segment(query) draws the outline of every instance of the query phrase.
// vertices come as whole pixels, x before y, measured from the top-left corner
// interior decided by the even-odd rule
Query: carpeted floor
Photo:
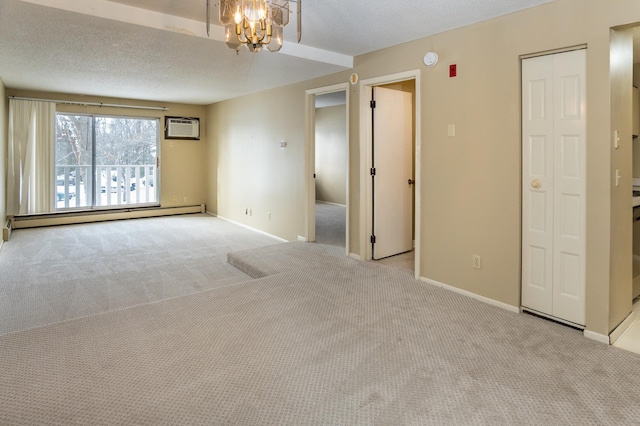
[[[227,252],[274,244],[278,240],[205,215],[183,215],[179,216],[44,228],[16,230],[0,252],[0,335],[47,324],[153,302],[191,293],[244,281],[250,278],[226,263]]]
[[[640,356],[585,339],[579,331],[525,314],[515,314],[413,279],[411,272],[371,262],[361,262],[345,257],[342,249],[318,244],[287,243],[232,252],[228,261],[257,278],[158,301],[6,334],[0,337],[0,424],[21,425],[44,424],[138,425],[177,424],[289,425],[430,424],[637,424],[639,418]],[[218,221],[202,217],[193,233],[208,232],[202,229]]]
[[[339,205],[322,202],[316,202],[315,206],[316,210],[316,242],[320,244],[330,245],[334,246],[345,247],[346,235],[346,207]]]

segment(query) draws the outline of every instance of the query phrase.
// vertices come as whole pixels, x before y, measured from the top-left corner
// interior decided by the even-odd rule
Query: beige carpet
[[[578,331],[528,315],[510,313],[451,292],[416,281],[408,271],[346,258],[340,248],[315,244],[291,243],[234,252],[229,259],[259,278],[150,303],[7,334],[0,337],[0,424],[162,425],[167,424],[259,425],[544,424],[636,424],[639,418],[640,356],[585,339]]]
[[[324,202],[315,202],[316,238],[316,242],[320,244],[330,245],[334,246],[345,247],[346,235],[346,206],[331,204]]]
[[[178,216],[32,229],[16,229],[0,253],[0,335],[43,325],[153,302],[244,281],[250,278],[226,263],[227,252],[275,244],[277,240],[207,215],[195,214]]]

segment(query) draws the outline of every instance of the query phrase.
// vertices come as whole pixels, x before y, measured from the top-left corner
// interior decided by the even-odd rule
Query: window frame
[[[55,127],[56,135],[54,139],[53,168],[53,188],[54,200],[53,213],[92,211],[127,210],[140,208],[161,207],[161,179],[160,166],[162,139],[161,117],[155,116],[143,116],[112,114],[83,113],[67,111],[56,111],[56,118]],[[153,184],[155,201],[135,203],[122,203],[118,200],[114,205],[109,201],[103,205],[97,202],[100,195],[98,188],[102,181],[98,179],[97,173],[100,167],[148,167],[152,165],[97,165],[96,142],[96,120],[101,118],[155,121],[155,158],[153,168],[154,179]],[[91,121],[91,164],[89,165],[91,174],[91,200],[83,206],[69,206],[69,179],[65,178],[63,199],[66,205],[58,208],[58,169],[65,166],[56,165],[57,157],[58,119],[59,115],[90,117]],[[79,186],[74,183],[74,190],[78,191]],[[107,195],[107,200],[111,200],[111,191]],[[130,187],[129,177],[125,183]],[[123,193],[129,188],[122,187]],[[119,197],[121,193],[119,189],[117,193]],[[88,167],[82,165],[76,167]],[[128,194],[134,192],[129,190]],[[79,193],[74,195],[78,197]]]

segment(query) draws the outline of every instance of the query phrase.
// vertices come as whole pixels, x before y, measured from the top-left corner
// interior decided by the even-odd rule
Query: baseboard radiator
[[[12,218],[8,218],[2,232],[2,240],[5,241],[9,241],[12,229]]]
[[[10,236],[11,228],[19,229],[50,226],[76,224],[128,219],[145,218],[196,213],[204,213],[206,209],[204,204],[198,205],[171,207],[155,207],[112,210],[81,212],[72,212],[45,214],[39,215],[18,216],[12,217],[8,233]],[[3,232],[3,239],[5,235],[7,226]]]

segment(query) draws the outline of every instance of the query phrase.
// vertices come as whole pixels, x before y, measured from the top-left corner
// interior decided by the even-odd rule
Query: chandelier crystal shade
[[[265,46],[272,52],[278,52],[283,46],[283,29],[289,22],[290,9],[288,0],[220,0],[219,11],[219,22],[225,27],[226,42],[229,47],[237,50],[243,45],[253,52],[258,52]]]

